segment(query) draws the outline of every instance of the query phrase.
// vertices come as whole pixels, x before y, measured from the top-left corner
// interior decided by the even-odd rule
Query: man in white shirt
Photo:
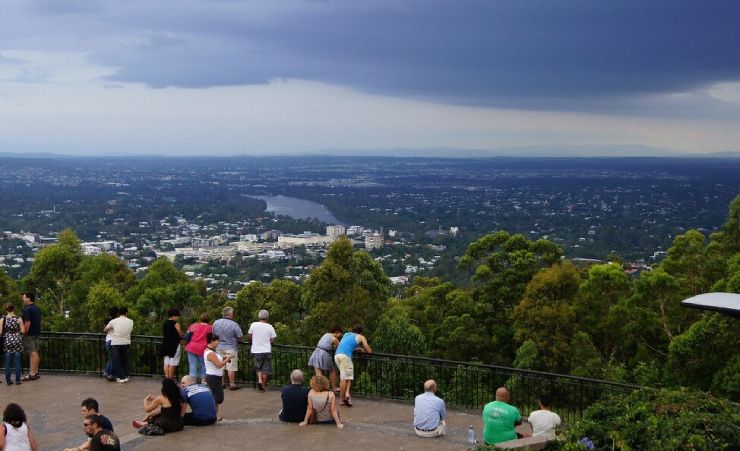
[[[129,381],[129,367],[131,336],[133,329],[134,322],[126,316],[128,312],[127,307],[121,307],[118,312],[119,316],[108,323],[104,329],[104,334],[112,331],[111,340],[112,350],[114,358],[114,367],[113,372],[118,383],[125,383]]]
[[[544,394],[540,396],[539,404],[540,410],[533,411],[528,417],[528,421],[532,427],[533,431],[533,437],[545,437],[549,440],[556,439],[555,431],[561,424],[561,418],[555,413],[550,410],[550,400],[549,395]]]
[[[251,343],[251,352],[254,358],[254,367],[258,377],[258,389],[264,393],[267,386],[267,381],[272,372],[271,357],[271,346],[274,342],[276,337],[275,329],[267,321],[269,314],[267,310],[260,310],[258,317],[259,321],[251,323],[248,333],[249,339]]]

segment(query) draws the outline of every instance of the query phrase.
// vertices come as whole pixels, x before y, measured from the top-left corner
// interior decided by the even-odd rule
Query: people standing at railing
[[[200,379],[201,383],[206,383],[205,361],[203,357],[207,344],[207,335],[212,332],[212,326],[210,323],[210,316],[206,313],[202,313],[199,318],[199,321],[190,325],[183,339],[187,342],[185,349],[188,355],[189,375]]]
[[[0,450],[17,451],[22,451],[26,450],[33,451],[37,451],[38,447],[34,435],[30,426],[27,422],[27,418],[25,413],[21,406],[15,403],[10,403],[5,408],[3,412],[2,427],[0,431]]]
[[[352,382],[354,378],[354,368],[352,360],[354,351],[371,353],[373,352],[366,338],[362,334],[364,328],[360,325],[355,325],[352,330],[344,335],[338,345],[335,356],[335,361],[340,371],[340,403],[348,407],[352,407],[350,390]]]
[[[204,352],[206,378],[206,382],[212,393],[216,404],[216,410],[218,414],[219,406],[224,402],[223,379],[223,369],[233,357],[231,356],[223,357],[215,351],[217,349],[220,339],[216,334],[209,333],[207,337],[207,346]],[[218,417],[219,421],[223,417]]]
[[[180,310],[173,307],[168,310],[168,318],[163,324],[163,332],[162,353],[164,361],[164,378],[174,379],[175,372],[180,360],[181,348],[180,342],[183,335],[183,331],[178,321],[180,317]]]
[[[303,386],[304,378],[304,373],[299,369],[295,369],[291,372],[290,379],[290,383],[282,388],[281,392],[282,408],[278,415],[280,420],[286,422],[301,422],[304,418],[308,403],[307,395],[310,389]]]
[[[113,381],[115,378],[114,367],[114,360],[112,348],[112,340],[113,332],[111,329],[107,334],[105,340],[105,347],[107,355],[107,361],[106,366],[103,372],[103,376],[110,381]],[[118,307],[112,307],[109,311],[109,315],[103,326],[104,327],[112,320],[118,317]]]
[[[539,409],[530,413],[528,417],[528,421],[532,427],[533,432],[532,436],[537,437],[544,437],[550,440],[556,439],[555,431],[561,424],[561,419],[558,414],[551,411],[551,407],[550,396],[547,394],[542,394],[539,399]]]
[[[310,382],[311,388],[308,394],[308,405],[306,410],[304,420],[298,426],[305,426],[308,424],[334,424],[341,429],[345,427],[341,421],[337,410],[336,401],[336,397],[333,391],[329,391],[329,382],[326,377],[319,375],[312,377]]]
[[[429,379],[424,384],[424,393],[416,396],[414,404],[414,427],[416,435],[429,438],[445,435],[446,420],[447,416],[445,402],[436,395],[437,387],[436,381]]]
[[[124,383],[129,382],[131,334],[135,323],[128,316],[128,308],[124,306],[118,309],[119,316],[109,322],[104,329],[105,333],[112,331],[111,342],[114,358],[114,371],[117,383]]]
[[[229,383],[229,390],[237,390],[240,388],[235,382],[235,374],[238,369],[238,346],[243,342],[243,333],[241,328],[238,323],[233,320],[234,308],[226,306],[222,312],[222,318],[215,321],[213,325],[213,333],[220,337],[219,347],[215,350],[223,356],[230,356],[232,357],[226,367]]]
[[[248,333],[251,344],[251,350],[254,360],[254,367],[257,374],[258,384],[258,389],[263,392],[266,390],[269,377],[272,373],[271,347],[276,338],[276,333],[274,327],[268,323],[269,314],[267,310],[260,310],[258,314],[258,321],[251,324]]]
[[[332,355],[339,343],[339,339],[343,336],[343,330],[336,325],[331,327],[329,331],[323,335],[318,342],[307,364],[315,369],[315,375],[323,375],[328,372],[330,378],[332,391],[338,392],[336,373],[334,362]]]
[[[21,385],[21,354],[23,350],[22,340],[22,336],[25,330],[25,326],[22,320],[14,312],[14,304],[8,303],[6,307],[6,314],[0,322],[0,336],[3,344],[2,349],[4,357],[5,377],[7,385],[11,385],[11,368],[15,369],[15,385]],[[11,359],[13,365],[11,367]]]
[[[31,381],[39,378],[39,373],[40,357],[38,351],[38,342],[41,331],[42,312],[35,303],[35,294],[32,292],[25,292],[22,296],[24,307],[22,314],[25,330],[22,341],[24,350],[29,356],[29,373],[22,379],[25,381]]]
[[[496,390],[495,397],[495,401],[489,403],[484,406],[482,415],[483,425],[483,438],[486,445],[494,445],[501,442],[518,439],[518,435],[515,429],[516,426],[522,423],[522,418],[517,408],[510,404],[511,399],[511,395],[508,389],[504,387],[501,387]]]

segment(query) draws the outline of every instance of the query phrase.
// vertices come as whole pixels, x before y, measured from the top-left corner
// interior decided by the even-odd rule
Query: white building
[[[365,248],[369,250],[382,248],[384,241],[384,237],[377,232],[370,235],[365,236]]]
[[[349,236],[359,235],[361,234],[363,229],[362,226],[353,225],[353,226],[348,227],[346,230],[346,234]]]
[[[326,227],[326,235],[333,238],[337,238],[341,236],[346,234],[346,230],[344,226],[340,225],[330,225]]]
[[[242,242],[257,242],[259,237],[255,234],[246,234],[244,235],[240,235],[239,241]]]

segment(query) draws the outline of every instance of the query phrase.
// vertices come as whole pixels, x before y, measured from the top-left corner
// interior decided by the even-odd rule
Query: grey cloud
[[[480,0],[458,1],[422,0],[399,2],[394,0],[210,2],[186,0],[174,2],[136,2],[109,5],[106,10],[86,10],[80,20],[79,41],[97,61],[120,68],[109,80],[117,82],[141,82],[156,87],[176,86],[196,88],[214,86],[264,83],[276,78],[296,78],[339,84],[370,92],[460,104],[531,109],[613,110],[638,110],[644,97],[692,90],[715,82],[740,80],[740,2],[725,0],[706,2],[674,0],[584,2],[573,0]],[[724,106],[704,99],[693,99],[720,114]],[[52,8],[47,14],[60,14]]]

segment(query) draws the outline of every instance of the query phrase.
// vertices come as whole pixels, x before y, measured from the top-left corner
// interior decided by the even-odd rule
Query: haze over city
[[[621,156],[738,152],[740,110],[739,3],[731,1],[700,2],[684,1],[618,2],[470,1],[215,1],[109,2],[0,0],[0,153],[44,152],[83,155],[246,155],[328,153],[439,156],[502,154]]]

